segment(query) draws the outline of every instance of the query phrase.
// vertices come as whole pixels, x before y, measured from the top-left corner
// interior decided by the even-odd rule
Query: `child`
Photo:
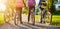
[[[44,22],[45,24],[46,13],[46,9],[45,11],[46,7],[46,3],[47,2],[43,1],[39,3],[39,7],[41,11],[41,18],[40,23]],[[43,21],[43,19],[44,19],[44,20]]]
[[[21,25],[23,23],[22,20],[22,10],[23,6],[26,6],[24,2],[24,0],[16,0],[15,7],[16,5],[16,13],[18,14],[18,18],[19,18]],[[15,25],[16,23],[16,18],[15,20]]]
[[[30,15],[34,16],[32,17],[33,25],[35,24],[35,15],[34,14],[35,13],[35,4],[37,4],[35,3],[35,0],[28,0],[28,11],[30,12],[28,13],[28,24],[30,20]],[[31,14],[31,13],[33,13]],[[33,12],[32,11],[33,11]],[[32,14],[33,14],[33,15]]]

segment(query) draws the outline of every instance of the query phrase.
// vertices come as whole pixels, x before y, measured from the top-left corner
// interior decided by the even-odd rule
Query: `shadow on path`
[[[17,26],[9,23],[7,23],[5,24],[1,26],[0,25],[0,29],[60,29],[60,27],[49,26],[39,25],[36,24],[34,25],[26,23],[21,24],[21,26]]]
[[[33,29],[40,29],[38,28],[45,29],[60,29],[60,27],[52,26],[47,26],[39,25],[35,24],[35,25],[24,23],[23,25],[27,26]]]
[[[20,26],[18,27],[8,23],[7,23],[2,26],[0,26],[0,29],[28,29],[28,28]]]

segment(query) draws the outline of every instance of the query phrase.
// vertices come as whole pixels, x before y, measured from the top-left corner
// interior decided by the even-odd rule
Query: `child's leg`
[[[20,23],[22,23],[22,8],[18,8],[20,9],[19,17],[20,15]]]
[[[18,7],[16,11],[19,19],[17,19],[21,21],[19,22],[22,23],[22,7]]]
[[[14,16],[14,24],[17,25],[16,21],[17,23],[17,16],[16,18],[17,14],[17,10]]]
[[[33,15],[33,26],[35,23],[35,8],[34,6]]]
[[[42,23],[43,15],[43,11],[41,9],[41,16],[40,23]]]
[[[31,9],[29,6],[28,11],[28,24],[30,20]]]
[[[47,11],[45,10],[44,9],[43,16],[43,22],[46,23],[46,15]]]
[[[30,8],[32,9],[31,12],[31,16],[33,24],[34,26],[35,22],[35,7]]]

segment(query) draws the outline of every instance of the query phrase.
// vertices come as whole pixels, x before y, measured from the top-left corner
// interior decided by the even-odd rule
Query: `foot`
[[[42,23],[47,23],[45,21]]]
[[[31,24],[34,25],[35,25],[35,23]]]
[[[23,24],[23,22],[20,22],[20,24]]]
[[[15,25],[17,25],[16,22]]]
[[[39,22],[42,23],[42,22],[43,21]]]
[[[28,23],[29,25],[29,20]]]

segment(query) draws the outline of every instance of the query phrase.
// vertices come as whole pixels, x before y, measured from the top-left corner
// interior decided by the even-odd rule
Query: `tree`
[[[47,0],[47,9],[49,10],[50,8],[51,12],[50,10],[51,17],[50,24],[52,24],[52,14],[53,10],[52,12],[53,8],[53,2],[55,1],[51,0]]]

